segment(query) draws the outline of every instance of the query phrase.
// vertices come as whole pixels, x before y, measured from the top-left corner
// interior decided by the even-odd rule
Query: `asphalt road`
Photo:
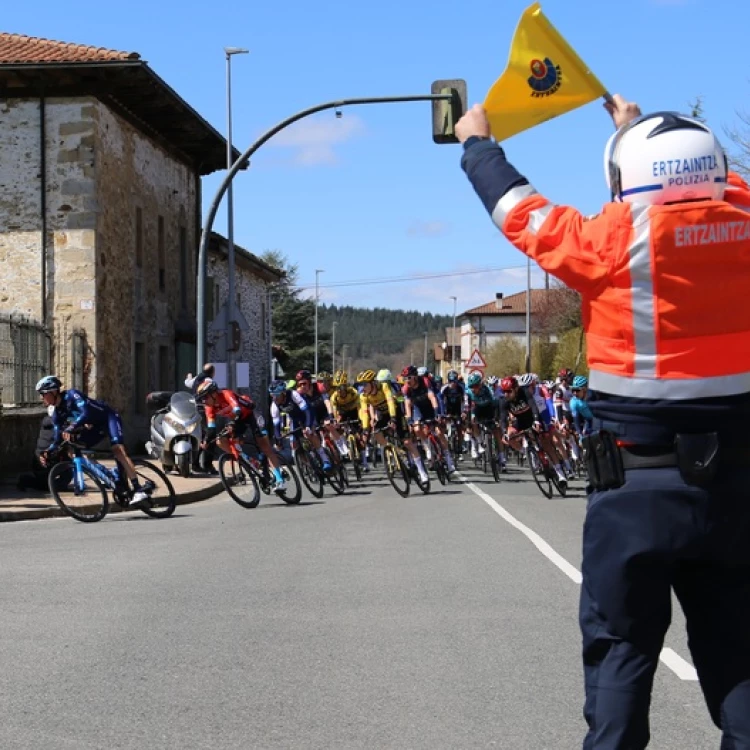
[[[139,513],[114,515],[93,526],[62,519],[3,524],[2,569],[0,704],[2,747],[40,750],[294,748],[489,748],[562,750],[580,747],[584,731],[577,609],[580,536],[585,500],[580,486],[566,498],[544,499],[526,474],[514,469],[498,484],[467,468],[463,482],[401,499],[380,474],[345,495],[288,507],[265,498],[256,510],[243,510],[226,496],[179,508],[172,520],[151,520]],[[719,745],[690,666],[682,621],[676,617],[667,644],[671,649],[658,671],[652,708],[652,748],[712,749]]]

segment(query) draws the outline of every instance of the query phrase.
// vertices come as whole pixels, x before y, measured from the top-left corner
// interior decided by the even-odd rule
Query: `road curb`
[[[65,513],[56,505],[12,511],[6,510],[0,511],[0,523],[27,520],[35,520],[49,518],[65,517]],[[178,506],[203,501],[219,494],[224,490],[221,481],[217,481],[204,487],[177,495],[176,502]],[[121,508],[111,502],[109,513],[122,512]]]

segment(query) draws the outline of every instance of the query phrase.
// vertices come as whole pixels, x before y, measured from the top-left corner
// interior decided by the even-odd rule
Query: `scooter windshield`
[[[191,419],[196,415],[197,411],[193,397],[189,393],[182,391],[178,391],[170,398],[170,410],[179,420],[184,422]]]

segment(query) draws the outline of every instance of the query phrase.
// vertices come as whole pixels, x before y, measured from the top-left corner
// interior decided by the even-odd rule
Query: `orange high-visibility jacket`
[[[587,218],[571,207],[554,205],[527,184],[511,188],[496,204],[491,216],[508,240],[548,272],[582,294],[591,389],[626,397],[675,400],[727,396],[750,392],[750,189],[738,176],[731,173],[724,201],[689,202],[664,206],[642,206],[625,203],[608,203],[596,217]]]

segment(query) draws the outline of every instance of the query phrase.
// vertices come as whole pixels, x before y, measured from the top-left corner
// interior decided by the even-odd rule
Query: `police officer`
[[[495,223],[508,240],[547,271],[581,293],[587,339],[594,432],[589,471],[592,483],[584,529],[580,611],[586,696],[584,713],[588,726],[584,749],[645,748],[649,740],[649,706],[654,674],[671,615],[671,590],[676,594],[686,617],[690,649],[711,717],[722,733],[722,748],[750,749],[750,453],[744,427],[750,408],[750,189],[730,171],[720,142],[703,122],[668,111],[642,116],[638,106],[616,95],[606,106],[617,129],[605,148],[605,175],[613,198],[597,216],[586,218],[574,208],[553,204],[508,162],[502,148],[492,140],[485,111],[477,104],[457,123],[456,132],[464,147],[461,165]]]

